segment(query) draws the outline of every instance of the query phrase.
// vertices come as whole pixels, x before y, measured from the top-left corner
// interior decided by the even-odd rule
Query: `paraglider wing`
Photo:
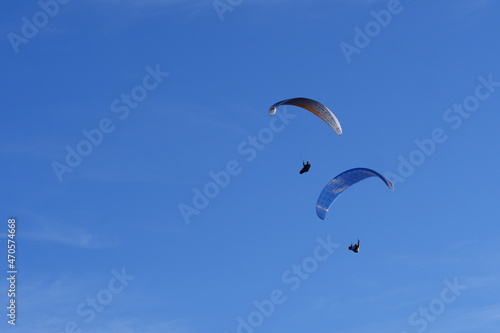
[[[306,98],[293,98],[291,99],[287,99],[274,104],[269,110],[269,113],[271,116],[275,114],[278,107],[282,105],[291,105],[303,108],[311,112],[327,123],[338,135],[341,135],[342,133],[341,125],[335,115],[324,105],[314,100]]]
[[[364,179],[371,177],[377,177],[384,181],[388,188],[393,189],[393,184],[385,177],[379,173],[373,170],[365,168],[355,168],[346,171],[338,175],[327,184],[321,192],[316,205],[316,213],[320,219],[325,220],[326,214],[330,207],[342,192],[352,185]]]

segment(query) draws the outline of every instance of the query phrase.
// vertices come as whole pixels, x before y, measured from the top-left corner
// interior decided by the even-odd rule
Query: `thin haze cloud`
[[[95,233],[90,232],[78,227],[73,226],[71,223],[67,223],[57,222],[52,219],[48,219],[40,216],[33,216],[37,223],[31,226],[29,231],[24,232],[23,236],[29,239],[46,243],[53,243],[60,244],[72,247],[76,247],[90,249],[101,249],[115,247],[119,244],[118,240],[114,236]]]

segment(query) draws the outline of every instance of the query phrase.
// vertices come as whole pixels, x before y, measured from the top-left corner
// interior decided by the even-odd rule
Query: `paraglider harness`
[[[303,167],[300,172],[300,174],[302,174],[309,171],[309,170],[311,166],[308,160],[307,164],[306,162],[305,164],[303,160]]]
[[[352,242],[348,249],[351,250],[356,253],[359,253],[359,246],[360,242],[358,239],[358,243],[353,245]]]

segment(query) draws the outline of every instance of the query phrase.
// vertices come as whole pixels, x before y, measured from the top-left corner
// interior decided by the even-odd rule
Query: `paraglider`
[[[335,115],[324,105],[314,100],[306,98],[290,98],[292,99],[287,99],[274,104],[269,110],[269,113],[272,117],[276,112],[278,107],[282,105],[291,105],[295,106],[300,107],[309,111],[317,116],[324,121],[339,135],[343,134],[342,133],[341,125]]]
[[[353,251],[355,253],[359,253],[359,246],[360,242],[358,239],[358,243],[353,245],[352,242],[348,249]]]
[[[308,172],[311,166],[309,161],[306,163],[305,164],[303,160],[303,167],[300,172],[300,174],[302,174]]]
[[[376,171],[366,168],[355,168],[346,171],[340,174],[330,181],[324,188],[320,194],[316,206],[316,213],[320,219],[324,220],[330,207],[342,192],[354,184],[364,179],[371,177],[378,177],[386,184],[388,188],[393,189],[393,185],[391,181]]]

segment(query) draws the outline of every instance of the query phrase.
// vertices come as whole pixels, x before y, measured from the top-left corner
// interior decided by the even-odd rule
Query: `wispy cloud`
[[[487,7],[493,3],[493,0],[480,0],[472,1],[466,0],[459,3],[457,2],[456,6],[452,7],[451,6],[452,11],[457,19],[460,19],[468,15],[477,11],[485,10]]]
[[[99,249],[113,247],[117,246],[119,242],[116,238],[108,235],[95,234],[69,224],[64,224],[38,215],[30,214],[34,223],[31,229],[23,232],[23,237],[26,237],[30,239],[45,242],[52,242],[70,246],[91,249]]]
[[[104,236],[93,234],[83,230],[65,228],[65,230],[60,230],[56,232],[52,227],[36,233],[32,233],[25,235],[29,238],[46,242],[54,242],[71,246],[92,249],[98,249],[117,246],[117,241]]]
[[[152,324],[152,318],[159,315],[154,310],[156,305],[139,287],[134,281],[130,281],[130,285],[124,288],[122,292],[113,295],[111,302],[102,305],[104,309],[94,312],[95,316],[91,321],[85,321],[91,308],[87,305],[85,314],[77,309],[87,302],[89,298],[98,298],[102,290],[109,288],[109,281],[115,277],[111,272],[114,268],[110,268],[110,271],[92,272],[77,277],[66,275],[54,279],[39,275],[35,278],[26,277],[23,283],[23,291],[19,297],[19,302],[22,306],[23,316],[16,325],[18,329],[24,333],[42,333],[63,332],[68,323],[75,325],[83,332],[98,333],[116,332],[125,333],[187,333],[194,332],[192,320],[181,318],[173,318],[166,315],[162,318],[157,318]],[[136,305],[140,304],[149,304],[142,312]],[[134,313],[133,318],[128,314]],[[127,275],[133,272],[126,271]],[[116,287],[120,282],[115,282]]]
[[[475,308],[462,307],[457,309],[450,310],[441,320],[434,323],[432,332],[453,333],[468,332],[498,332],[498,328],[500,323],[500,304],[493,304]]]

